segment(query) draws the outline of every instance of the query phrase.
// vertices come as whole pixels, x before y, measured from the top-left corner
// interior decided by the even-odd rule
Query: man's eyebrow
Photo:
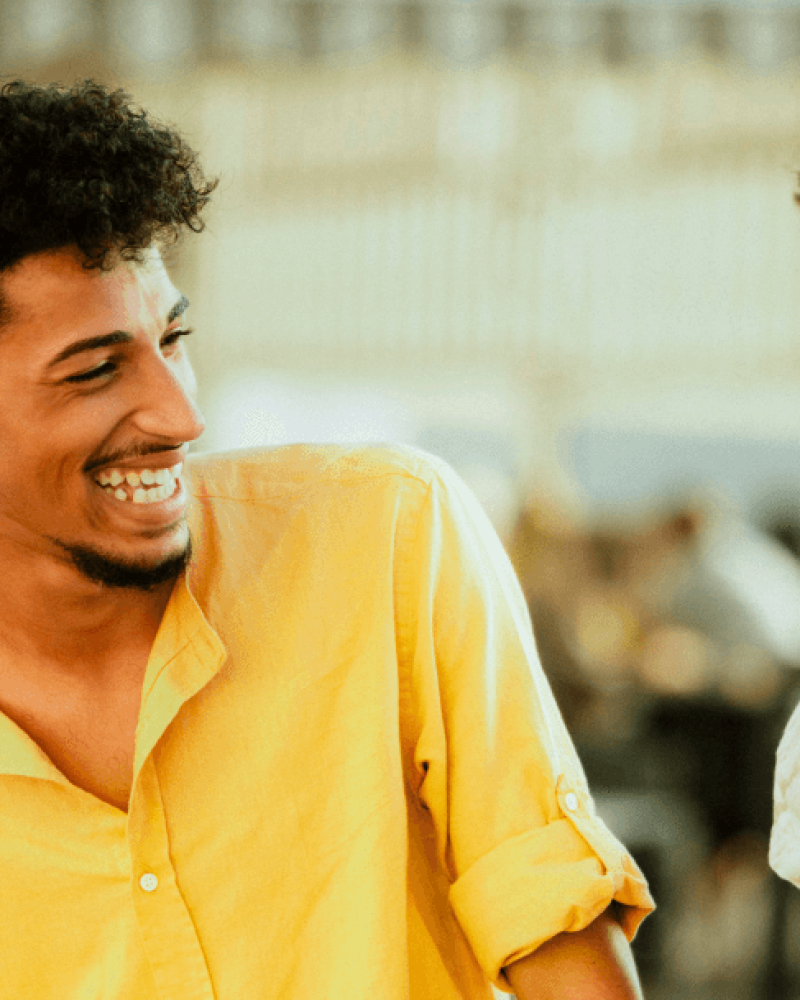
[[[77,354],[132,341],[134,339],[132,334],[122,331],[114,331],[114,332],[83,339],[68,345],[64,348],[48,363],[47,368],[52,368]],[[168,324],[172,322],[186,311],[190,304],[186,296],[182,296],[180,300],[173,306],[168,315],[167,320]]]
[[[179,301],[173,306],[168,315],[167,320],[168,324],[172,322],[186,311],[189,307],[190,303],[186,296],[182,295]]]
[[[64,348],[48,363],[47,368],[52,368],[71,357],[77,354],[122,343],[129,343],[134,339],[131,334],[121,331],[116,331],[111,333],[92,337],[71,343]]]

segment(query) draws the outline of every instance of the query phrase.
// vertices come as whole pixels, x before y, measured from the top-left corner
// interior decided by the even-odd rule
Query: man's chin
[[[95,583],[112,588],[150,591],[171,580],[175,580],[187,567],[191,558],[192,548],[192,540],[189,534],[185,547],[165,557],[156,563],[147,563],[127,560],[87,547],[76,545],[63,545],[64,549],[79,572],[87,579]]]

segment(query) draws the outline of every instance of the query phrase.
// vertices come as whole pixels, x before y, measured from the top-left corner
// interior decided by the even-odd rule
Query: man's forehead
[[[156,306],[162,292],[172,304],[175,294],[158,250],[150,250],[143,262],[113,261],[110,270],[88,269],[83,266],[83,258],[73,247],[30,256],[0,276],[0,293],[8,310],[6,325],[26,325],[43,321],[56,324],[90,323],[120,309],[138,311]]]

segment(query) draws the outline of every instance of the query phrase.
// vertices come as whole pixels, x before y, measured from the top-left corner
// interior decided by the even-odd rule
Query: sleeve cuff
[[[529,954],[546,941],[563,931],[578,931],[587,926],[615,899],[624,906],[620,922],[630,941],[642,920],[655,908],[643,876],[629,854],[594,814],[588,794],[562,778],[555,789],[562,816],[545,826],[508,839],[473,864],[450,888],[450,902],[478,961],[491,982],[501,990],[514,991],[501,969]]]

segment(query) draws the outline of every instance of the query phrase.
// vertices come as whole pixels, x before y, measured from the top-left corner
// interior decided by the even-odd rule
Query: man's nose
[[[196,402],[195,396],[197,385],[194,373],[188,360],[184,360],[177,365],[172,365],[162,358],[148,363],[136,408],[136,421],[142,431],[153,437],[158,437],[174,442],[190,442],[200,437],[205,429],[205,420]]]

